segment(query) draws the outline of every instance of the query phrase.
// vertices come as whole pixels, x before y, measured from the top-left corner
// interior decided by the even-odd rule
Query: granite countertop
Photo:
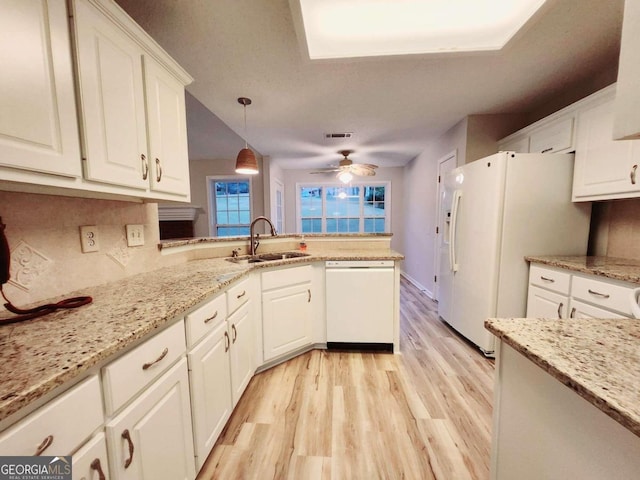
[[[640,284],[640,261],[631,259],[599,256],[526,256],[525,260],[532,262],[584,273],[600,276],[617,280]]]
[[[40,303],[57,302],[63,298],[84,295],[93,297],[93,303],[76,309],[61,310],[36,319],[0,326],[0,422],[60,386],[80,378],[93,367],[101,365],[122,350],[169,323],[255,269],[328,260],[402,260],[403,256],[393,250],[372,250],[324,251],[304,257],[245,265],[237,264],[221,258],[195,260],[133,276],[115,282],[88,288]]]
[[[488,319],[485,323],[486,328],[506,343],[636,435],[640,437],[640,322],[632,319],[567,319],[563,320],[513,318],[509,319]]]

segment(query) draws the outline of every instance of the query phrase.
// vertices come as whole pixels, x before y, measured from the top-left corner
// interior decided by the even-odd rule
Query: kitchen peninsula
[[[492,480],[515,479],[636,479],[640,469],[640,322],[629,318],[564,318],[528,318],[488,319],[484,326],[500,339],[496,357],[496,381],[492,454]],[[532,262],[553,267],[572,275],[585,275],[639,284],[639,266],[636,261],[599,257],[527,257]]]

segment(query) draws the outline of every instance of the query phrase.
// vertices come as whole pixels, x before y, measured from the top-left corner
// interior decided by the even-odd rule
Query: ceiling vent
[[[326,133],[325,136],[326,139],[341,139],[350,138],[354,135],[353,134],[352,132],[347,132],[343,133]]]

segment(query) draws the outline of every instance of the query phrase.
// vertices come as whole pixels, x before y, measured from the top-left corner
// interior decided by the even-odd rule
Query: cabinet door
[[[104,433],[100,432],[90,440],[80,449],[72,455],[72,476],[73,480],[102,480],[111,478],[109,474],[106,441]]]
[[[106,425],[106,430],[112,478],[117,479],[144,480],[192,480],[195,476],[195,468],[187,367],[187,361],[183,358],[143,393],[119,415]]]
[[[201,468],[231,414],[232,408],[232,398],[229,355],[230,339],[227,329],[227,323],[224,321],[188,354],[188,360],[189,364],[195,452],[197,470]]]
[[[578,117],[576,151],[573,190],[573,201],[610,199],[619,198],[634,197],[640,195],[640,172],[636,172],[640,161],[640,141],[612,141],[613,107],[613,100],[609,100],[603,103],[579,112]]]
[[[252,302],[250,301],[241,306],[228,320],[228,333],[231,339],[231,380],[233,403],[234,407],[237,403],[252,377],[255,370],[254,365],[254,352],[255,342],[253,320],[251,313],[251,308]]]
[[[629,318],[629,317],[612,312],[612,311],[593,306],[571,298],[569,318],[576,318]]]
[[[527,304],[527,312],[525,316],[535,318],[568,318],[568,297],[551,292],[535,286],[529,285]]]
[[[85,177],[89,180],[148,190],[149,178],[142,64],[142,50],[135,42],[86,0],[76,0],[74,16],[79,84],[82,114]]]
[[[499,151],[512,151],[518,153],[529,153],[529,146],[530,138],[527,134],[523,136],[514,138],[510,140],[499,145]]]
[[[151,190],[187,196],[190,195],[185,107],[184,85],[174,77],[149,56],[144,56],[145,87],[151,171]]]
[[[530,136],[530,145],[529,152],[534,153],[559,153],[568,152],[573,149],[573,138],[574,118],[572,116],[567,118],[561,118],[553,121],[532,132]]]
[[[311,283],[268,291],[262,294],[263,320],[263,337],[264,359],[269,360],[311,343],[312,332],[311,299]]]
[[[35,171],[75,177],[81,177],[81,163],[70,46],[66,6],[62,1],[49,2],[45,1],[4,0],[0,7],[0,29],[2,36],[0,43],[0,63],[2,70],[0,80],[0,165]]]

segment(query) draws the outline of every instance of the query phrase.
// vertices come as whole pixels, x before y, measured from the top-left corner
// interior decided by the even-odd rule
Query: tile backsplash
[[[144,204],[111,200],[102,200],[31,194],[0,191],[0,212],[11,251],[11,281],[4,286],[5,295],[18,307],[104,283],[185,260],[179,255],[161,256],[157,247],[159,237],[157,203]],[[95,226],[99,237],[99,248],[98,252],[82,253],[79,227],[85,225]],[[128,247],[126,240],[126,224],[140,224],[144,226],[145,246]],[[4,309],[0,306],[0,315]]]
[[[640,260],[640,199],[630,199],[628,200],[617,200],[606,204],[607,212],[606,216],[608,220],[607,256],[615,257],[628,258]]]

